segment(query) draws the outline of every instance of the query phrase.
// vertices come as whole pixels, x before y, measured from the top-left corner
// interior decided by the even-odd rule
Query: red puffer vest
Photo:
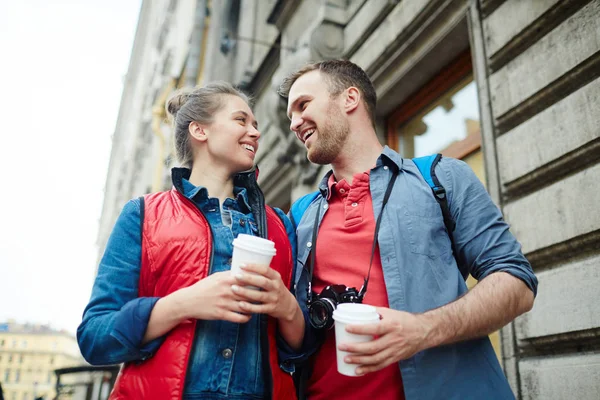
[[[212,254],[212,238],[208,222],[195,205],[176,190],[145,196],[145,209],[143,219],[142,256],[139,290],[139,297],[161,297],[188,286],[207,276]],[[178,400],[182,398],[188,361],[194,338],[196,320],[186,320],[172,330],[154,356],[142,362],[125,364],[119,374],[110,398],[114,400]],[[284,224],[272,208],[266,206],[268,238],[275,242],[277,253],[270,266],[278,271],[289,289],[292,281],[292,251]],[[268,352],[272,386],[271,399],[296,399],[295,390],[291,376],[280,369],[278,362],[276,343],[277,320],[268,316],[267,330],[268,334]]]

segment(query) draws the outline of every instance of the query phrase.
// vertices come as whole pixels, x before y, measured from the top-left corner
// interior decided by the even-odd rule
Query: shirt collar
[[[208,200],[209,196],[208,191],[205,187],[201,186],[196,186],[190,182],[186,178],[182,178],[181,182],[184,196],[197,202]],[[248,200],[247,189],[242,187],[234,187],[233,192],[241,211],[244,213],[247,213],[251,211]]]
[[[376,162],[375,167],[371,171],[384,166],[392,167],[401,171],[403,167],[403,158],[395,151],[391,149],[386,145],[382,151]],[[322,195],[325,199],[329,200],[333,186],[330,181],[334,181],[332,182],[335,183],[335,178],[333,174],[333,170],[329,170],[323,178],[320,183],[318,187]]]

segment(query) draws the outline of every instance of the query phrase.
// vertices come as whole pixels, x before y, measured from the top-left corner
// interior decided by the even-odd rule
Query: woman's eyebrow
[[[239,113],[244,115],[246,118],[250,119],[250,115],[246,112],[242,110],[238,110],[231,113],[234,114]],[[255,129],[258,129],[258,123],[254,118],[252,123]]]

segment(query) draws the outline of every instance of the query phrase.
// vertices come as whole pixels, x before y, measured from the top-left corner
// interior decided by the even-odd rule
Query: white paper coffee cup
[[[237,238],[233,240],[233,251],[231,269],[231,273],[234,274],[241,272],[240,266],[246,264],[253,264],[270,265],[272,258],[276,253],[274,242],[270,241],[270,240],[245,234],[239,234]],[[245,286],[254,289],[258,289],[257,287],[251,286]]]
[[[354,343],[360,343],[372,341],[374,336],[368,335],[359,335],[350,333],[345,330],[346,326],[352,324],[359,324],[357,325],[377,323],[380,319],[375,307],[369,305],[353,303],[342,303],[337,306],[333,313],[333,318],[335,322],[335,335],[336,345],[337,367],[339,373],[348,376],[357,376],[355,371],[358,366],[357,364],[347,364],[343,359],[350,353],[338,350],[339,344]]]

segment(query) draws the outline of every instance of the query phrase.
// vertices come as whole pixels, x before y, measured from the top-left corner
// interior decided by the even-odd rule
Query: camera
[[[314,300],[308,306],[310,324],[313,328],[321,330],[329,329],[334,325],[333,312],[337,307],[338,304],[345,303],[362,303],[362,297],[356,288],[350,288],[340,284],[325,287],[320,294],[313,294]]]

